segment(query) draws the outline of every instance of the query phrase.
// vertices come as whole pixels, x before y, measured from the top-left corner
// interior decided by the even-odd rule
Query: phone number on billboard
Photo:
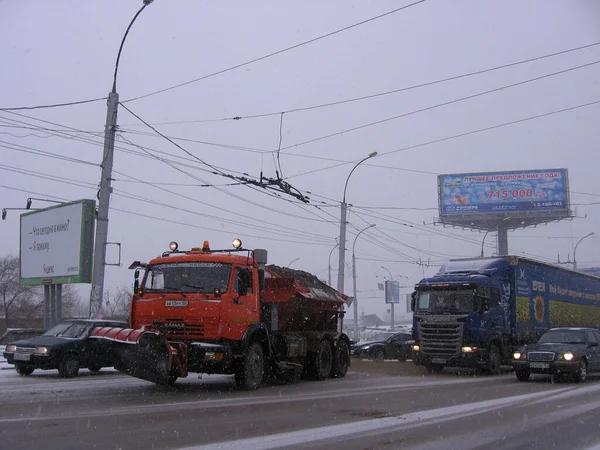
[[[534,202],[533,205],[535,207],[562,207],[564,206],[564,202],[560,201],[555,201],[557,202]]]

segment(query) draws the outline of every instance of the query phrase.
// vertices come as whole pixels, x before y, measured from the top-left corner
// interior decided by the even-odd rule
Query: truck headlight
[[[514,352],[513,355],[513,359],[517,360],[521,359],[525,359],[527,354],[519,352]]]
[[[413,345],[412,346],[412,350],[416,352],[420,351],[420,346],[419,344],[415,344]]]
[[[573,360],[574,356],[572,352],[568,351],[569,352],[565,352],[563,355],[564,360],[569,361]]]
[[[42,355],[48,355],[49,351],[49,350],[47,347],[39,346],[35,348],[35,354]]]
[[[471,353],[476,352],[478,348],[474,346],[465,346],[461,347],[461,352],[464,353]]]
[[[16,345],[7,345],[5,351],[8,353],[12,353],[16,352]]]

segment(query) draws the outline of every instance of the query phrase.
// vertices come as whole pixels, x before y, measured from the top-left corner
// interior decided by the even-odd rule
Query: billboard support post
[[[497,246],[498,256],[508,256],[508,231],[506,227],[500,226],[498,227]]]

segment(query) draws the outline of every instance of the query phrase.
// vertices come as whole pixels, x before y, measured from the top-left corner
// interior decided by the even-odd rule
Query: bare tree
[[[34,310],[39,307],[40,296],[34,287],[28,286],[21,286],[19,278],[19,258],[12,256],[7,256],[0,259],[0,290],[1,310],[4,316],[5,325],[7,328],[11,326],[11,321],[13,317],[22,317],[24,312]]]
[[[127,287],[121,287],[115,290],[106,290],[104,294],[104,298],[102,310],[103,314],[113,317],[127,317],[129,312],[129,307],[132,295],[132,291]]]

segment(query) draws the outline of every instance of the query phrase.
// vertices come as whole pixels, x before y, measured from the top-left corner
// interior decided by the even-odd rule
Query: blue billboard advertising
[[[568,181],[567,169],[550,169],[548,170],[514,171],[504,172],[439,175],[438,180],[440,217],[476,214],[491,214],[518,212],[522,213],[560,211],[568,212],[569,208]]]

